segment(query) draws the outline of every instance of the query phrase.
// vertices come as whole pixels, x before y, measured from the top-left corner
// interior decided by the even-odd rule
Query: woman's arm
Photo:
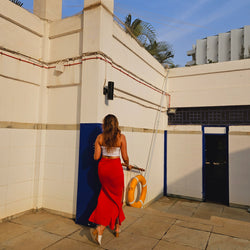
[[[133,166],[129,166],[129,158],[127,152],[127,145],[125,136],[122,133],[121,135],[121,153],[123,161],[127,164],[127,167],[130,171],[132,167]]]
[[[95,143],[95,149],[94,156],[94,160],[99,160],[99,159],[101,155],[101,142],[100,144],[101,138],[101,134],[97,136]]]

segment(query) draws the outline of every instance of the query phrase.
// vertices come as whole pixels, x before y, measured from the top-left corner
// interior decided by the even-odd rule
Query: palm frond
[[[171,58],[175,57],[171,46],[166,42],[165,41],[157,42],[156,36],[156,32],[154,28],[151,24],[141,20],[142,19],[135,19],[132,23],[132,18],[131,14],[126,15],[125,24],[125,28],[126,32],[132,33],[151,55],[154,56],[164,67],[166,64],[170,65],[174,65],[171,59]]]
[[[23,3],[21,1],[17,0],[10,0],[10,1],[19,6],[22,7]]]

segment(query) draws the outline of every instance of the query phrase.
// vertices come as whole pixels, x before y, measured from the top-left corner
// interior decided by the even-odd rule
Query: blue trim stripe
[[[164,194],[166,197],[167,193],[167,132],[165,129],[164,134]]]
[[[205,192],[206,194],[205,185],[205,135],[204,130],[205,132],[205,126],[202,126],[202,200],[205,201]]]

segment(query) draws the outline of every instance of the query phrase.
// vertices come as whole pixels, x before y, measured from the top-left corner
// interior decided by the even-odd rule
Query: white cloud
[[[227,2],[220,7],[209,13],[205,13],[207,14],[202,18],[196,21],[196,24],[202,26],[206,26],[215,21],[225,16],[229,15],[233,12],[238,11],[241,7],[242,9],[245,5],[249,5],[249,1],[238,1],[235,4],[235,0],[230,0],[232,1]],[[186,31],[180,31],[176,29],[172,29],[166,28],[159,31],[159,34],[161,34],[161,39],[159,40],[166,40],[172,43],[179,39],[181,39],[196,30],[201,29],[198,27],[193,26],[191,27],[186,27]],[[194,16],[194,12],[199,10],[201,6],[205,4],[209,0],[201,0],[196,8],[192,12]],[[185,16],[186,14],[186,18],[192,14],[188,14],[190,10],[188,10],[182,15],[182,13],[180,16]],[[201,11],[205,12],[205,9]],[[164,35],[164,31],[165,29],[165,33]],[[224,32],[226,31],[222,31],[220,32]],[[196,38],[199,39],[199,37]]]

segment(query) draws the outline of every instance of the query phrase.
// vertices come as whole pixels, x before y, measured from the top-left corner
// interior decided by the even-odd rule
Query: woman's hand
[[[132,165],[127,164],[129,165],[127,165],[127,170],[131,170],[132,169]]]

